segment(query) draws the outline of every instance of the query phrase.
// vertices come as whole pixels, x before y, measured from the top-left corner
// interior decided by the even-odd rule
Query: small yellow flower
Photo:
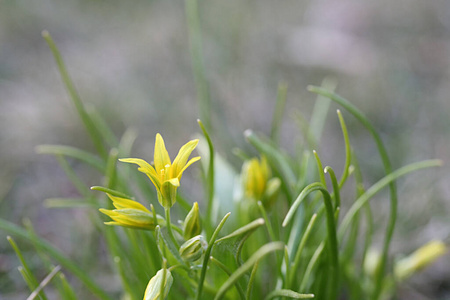
[[[173,163],[171,161],[165,146],[162,136],[158,133],[156,137],[154,153],[154,167],[142,159],[132,158],[120,159],[120,161],[128,163],[133,163],[139,166],[138,170],[148,176],[157,189],[158,199],[161,205],[165,208],[170,208],[176,201],[176,191],[180,184],[181,176],[188,166],[200,159],[200,157],[195,157],[188,161],[189,156],[198,144],[198,139],[190,141],[181,147]]]
[[[148,230],[155,230],[156,225],[160,224],[161,225],[165,223],[164,219],[161,216],[157,215],[157,224],[156,224],[152,213],[140,203],[129,199],[117,197],[111,195],[107,193],[108,197],[113,201],[113,204],[116,209],[112,210],[103,209],[99,209],[102,213],[110,217],[114,221],[105,222],[106,225],[113,225],[126,227],[131,228],[143,229]]]
[[[245,162],[242,169],[242,176],[243,186],[245,197],[259,201],[262,201],[266,207],[270,206],[276,198],[281,182],[278,178],[271,178],[271,172],[269,166],[265,157],[263,156],[260,160],[253,158]]]

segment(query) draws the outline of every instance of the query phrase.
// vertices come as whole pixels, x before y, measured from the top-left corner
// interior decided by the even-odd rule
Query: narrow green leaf
[[[226,273],[229,277],[232,273],[231,270],[224,264],[217,259],[212,256],[210,256],[210,259],[212,263],[213,263]],[[236,280],[235,285],[242,300],[246,299],[245,298],[242,288]]]
[[[94,167],[101,172],[104,172],[105,168],[105,162],[98,157],[97,156],[85,151],[74,147],[61,145],[40,145],[35,148],[37,153],[41,154],[45,154],[60,155],[69,157],[77,159],[90,165]]]
[[[7,239],[10,244],[15,252],[20,261],[22,265],[22,269],[20,270],[19,268],[19,270],[30,289],[32,291],[36,288],[38,287],[38,282],[36,278],[33,274],[27,263],[24,258],[22,253],[13,238],[7,235]],[[43,291],[42,293],[39,293],[40,299],[47,299]]]
[[[27,299],[28,300],[34,300],[41,292],[46,285],[60,272],[61,268],[61,266],[57,265],[59,266],[54,267],[50,273],[43,279],[39,285],[30,295]]]
[[[271,138],[277,146],[279,142],[279,136],[281,125],[283,119],[283,115],[285,107],[285,105],[287,97],[287,84],[281,82],[278,86],[277,98],[272,120],[271,133]]]
[[[107,156],[107,152],[105,147],[102,142],[102,138],[85,108],[73,84],[63,60],[61,55],[56,45],[48,32],[49,31],[43,31],[42,34],[48,45],[53,54],[54,58],[56,62],[62,79],[73,103],[86,129],[92,140],[94,145],[101,157],[106,158]]]
[[[77,298],[75,292],[74,292],[72,287],[67,280],[64,274],[65,273],[60,273],[59,276],[58,276],[62,284],[63,290],[63,299],[68,300],[77,300]]]
[[[207,141],[209,150],[209,157],[208,170],[206,174],[206,181],[207,203],[206,221],[205,223],[208,235],[209,236],[212,230],[209,225],[215,223],[212,219],[212,213],[214,193],[214,178],[215,174],[214,167],[214,147],[211,139],[206,129],[201,120],[198,119],[197,121]]]
[[[255,220],[250,223],[246,225],[241,227],[233,232],[217,240],[216,243],[222,242],[222,241],[236,237],[243,235],[245,233],[252,232],[261,226],[265,223],[264,219],[260,218],[256,220]]]
[[[134,199],[134,198],[128,195],[118,191],[108,188],[100,186],[93,186],[89,189],[99,191],[106,193],[108,193],[114,196],[124,198],[130,199]]]
[[[273,242],[263,246],[257,251],[241,266],[229,277],[220,288],[215,297],[214,300],[219,300],[223,298],[232,285],[250,269],[251,269],[254,264],[265,256],[272,252],[279,250],[283,250],[285,245],[281,242]]]
[[[229,217],[231,213],[227,213],[222,219],[218,226],[216,228],[212,235],[210,240],[206,251],[205,251],[203,263],[199,283],[198,281],[197,295],[196,299],[199,300],[201,299],[202,292],[206,274],[208,262],[211,254],[212,249],[215,244],[217,238],[220,231]]]
[[[211,101],[208,81],[206,75],[203,61],[202,40],[199,15],[198,0],[185,0],[185,8],[188,30],[188,34],[193,71],[195,79],[200,117],[205,123],[206,129],[211,130]]]
[[[16,225],[12,223],[0,218],[0,229],[4,230],[9,233],[20,237],[28,240],[37,247],[47,252],[49,256],[58,261],[65,269],[69,270],[73,274],[80,279],[91,292],[96,295],[101,299],[106,300],[111,300],[107,293],[101,288],[88,276],[86,272],[79,267],[68,258],[59,250],[43,239],[38,237],[33,236],[29,233],[23,229]]]
[[[358,198],[348,211],[340,225],[338,233],[339,238],[342,239],[345,232],[348,228],[351,222],[355,216],[364,204],[372,198],[376,194],[386,186],[400,177],[417,170],[433,167],[437,167],[442,165],[442,160],[426,160],[423,161],[407,165],[395,171],[384,177],[367,190],[365,193]]]
[[[312,294],[302,294],[295,292],[291,290],[285,289],[279,289],[273,291],[265,297],[265,300],[268,300],[279,297],[285,297],[295,299],[307,299],[314,298],[314,295]]]
[[[96,208],[98,207],[95,203],[88,201],[87,202],[85,198],[50,198],[44,200],[44,206],[50,208]]]

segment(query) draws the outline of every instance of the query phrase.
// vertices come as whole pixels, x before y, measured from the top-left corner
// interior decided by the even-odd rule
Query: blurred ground
[[[299,111],[308,119],[315,97],[306,91],[307,84],[319,84],[325,76],[334,76],[338,83],[337,91],[365,112],[381,132],[395,168],[421,159],[440,158],[446,163],[445,167],[412,175],[399,182],[400,205],[399,222],[393,250],[408,253],[433,238],[449,241],[450,147],[450,2],[443,0],[355,1],[275,1],[203,0],[199,2],[202,29],[205,67],[209,79],[213,104],[214,140],[220,153],[240,168],[230,149],[236,145],[246,148],[242,132],[248,128],[265,133],[269,133],[278,82],[286,82],[289,87],[286,119],[283,125],[282,143],[290,153],[295,151],[294,137],[301,133],[291,118],[293,111]],[[40,144],[66,144],[89,150],[93,148],[88,139],[64,89],[50,51],[41,36],[41,31],[46,28],[57,42],[83,101],[95,105],[119,136],[128,127],[135,127],[139,134],[134,154],[139,157],[150,158],[155,132],[162,132],[171,154],[197,130],[198,113],[194,78],[192,72],[183,1],[108,1],[2,0],[0,7],[0,216],[18,223],[25,217],[31,218],[39,233],[75,257],[84,257],[74,245],[93,229],[85,226],[87,217],[84,211],[49,210],[41,206],[46,197],[76,196],[76,192],[53,158],[35,154],[34,147]],[[404,299],[450,299],[448,256],[416,284],[406,290]],[[365,131],[349,115],[344,114],[350,130],[350,137],[369,182],[375,182],[382,174],[373,144]],[[343,145],[334,106],[332,106],[320,150],[324,160],[339,169],[343,164]],[[0,295],[15,290],[21,283],[9,248],[1,232],[0,272],[7,275],[0,277]],[[97,185],[100,178],[82,166],[73,165],[83,175],[88,185]],[[380,198],[378,208],[381,214],[387,212],[386,199]]]

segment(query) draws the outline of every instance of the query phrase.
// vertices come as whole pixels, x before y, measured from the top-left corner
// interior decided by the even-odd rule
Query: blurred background
[[[421,171],[399,180],[399,216],[393,251],[407,254],[432,239],[449,241],[450,185],[450,2],[445,0],[339,1],[199,0],[199,10],[203,41],[203,59],[210,90],[213,140],[219,152],[239,172],[241,164],[231,151],[235,146],[251,151],[242,133],[247,128],[269,135],[279,82],[288,84],[286,111],[280,142],[287,152],[294,153],[303,139],[294,117],[298,112],[308,121],[316,98],[305,88],[310,84],[318,85],[329,75],[337,81],[336,91],[364,111],[381,133],[395,169],[412,162],[432,158],[443,159],[443,168]],[[48,30],[58,46],[84,103],[92,104],[119,136],[128,128],[134,128],[138,134],[132,156],[152,160],[155,133],[161,132],[171,155],[199,130],[196,122],[199,112],[183,1],[110,1],[0,0],[0,217],[20,224],[25,217],[31,220],[37,232],[76,260],[87,255],[77,246],[92,232],[85,209],[47,209],[42,203],[49,197],[77,197],[77,193],[53,157],[35,154],[35,146],[42,144],[59,144],[75,146],[90,151],[93,147],[66,92],[51,53],[41,35],[41,30]],[[450,299],[450,265],[448,255],[401,288],[402,299]],[[348,114],[344,113],[352,143],[360,161],[368,186],[384,175],[374,144],[366,131]],[[4,232],[0,232],[0,299],[28,295],[16,268],[18,264],[5,238]],[[344,162],[344,144],[335,110],[339,107],[332,104],[319,148],[323,162],[341,170]],[[101,184],[101,176],[75,161],[72,165],[89,186]],[[382,195],[373,201],[378,223],[382,224],[388,211],[388,199]],[[197,180],[198,174],[192,171],[184,180]],[[33,257],[33,249],[29,249],[28,256]]]

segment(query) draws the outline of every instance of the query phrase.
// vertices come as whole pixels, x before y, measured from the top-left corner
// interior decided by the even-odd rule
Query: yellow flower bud
[[[187,241],[180,247],[179,252],[183,260],[190,262],[196,261],[196,260],[200,259],[204,252],[207,245],[206,241],[204,239],[201,235],[199,235],[192,238]]]
[[[161,285],[163,285],[163,291],[164,295],[163,300],[167,297],[171,286],[173,282],[173,278],[170,271],[167,269],[162,269],[157,272],[155,276],[152,277],[147,286],[143,300],[160,300]]]
[[[395,265],[394,269],[394,273],[396,277],[399,281],[403,280],[409,277],[418,271],[426,267],[431,264],[437,259],[443,255],[447,252],[446,245],[441,241],[432,241],[418,249],[410,255],[398,261]]]
[[[102,213],[110,217],[114,221],[105,222],[106,225],[113,225],[131,228],[150,230],[154,230],[157,225],[161,225],[165,224],[165,220],[161,216],[157,215],[156,222],[152,213],[140,203],[129,199],[114,196],[107,194],[109,198],[113,201],[113,204],[116,209],[112,210],[104,209],[99,209]]]
[[[241,175],[243,186],[244,194],[246,198],[253,199],[257,201],[261,201],[266,208],[272,205],[277,197],[281,182],[278,178],[271,178],[271,172],[266,158],[263,155],[260,160],[253,158],[245,162],[242,168],[242,175]]]
[[[198,203],[196,202],[195,202],[192,207],[192,208],[187,215],[184,221],[184,238],[187,240],[197,235],[201,234],[202,229],[199,211]]]

